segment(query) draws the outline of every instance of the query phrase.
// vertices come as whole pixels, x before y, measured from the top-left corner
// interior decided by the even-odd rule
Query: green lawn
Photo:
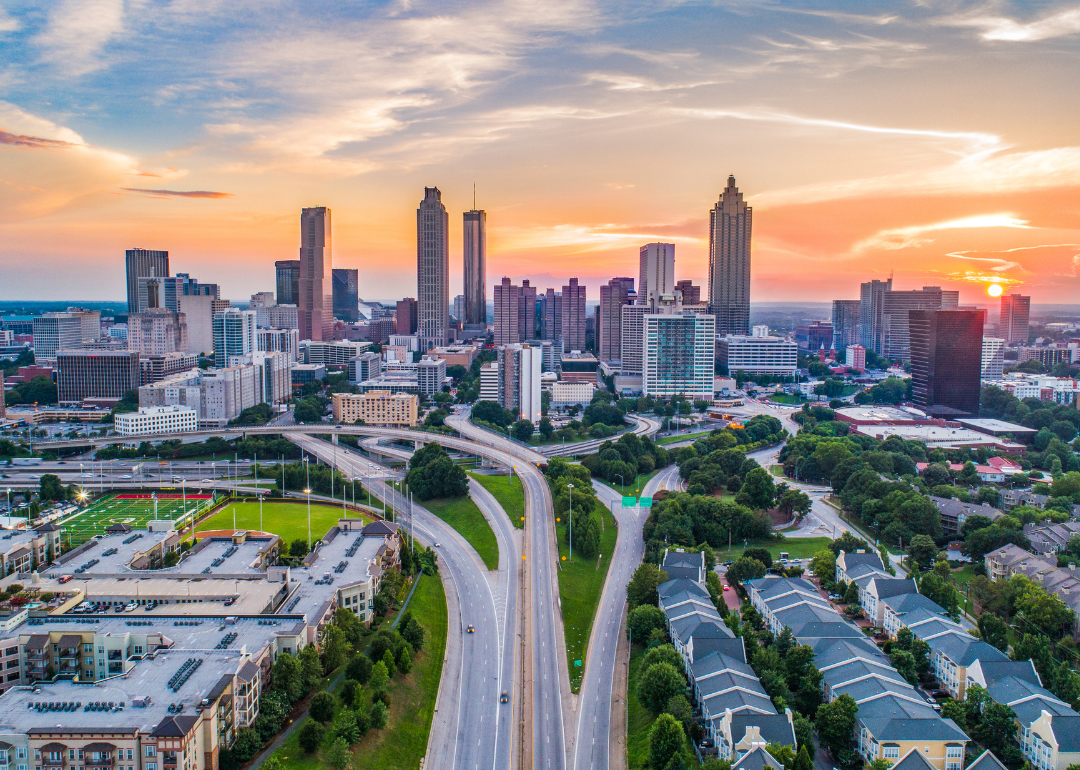
[[[426,643],[414,660],[414,667],[408,676],[397,675],[390,690],[391,703],[390,726],[385,730],[368,732],[353,748],[351,767],[355,770],[401,770],[417,768],[425,755],[442,669],[448,622],[444,591],[440,578],[425,575],[421,579],[409,607],[426,632]],[[305,754],[299,747],[297,730],[274,755],[282,761],[283,770],[319,770],[327,765],[321,755],[330,745],[329,731],[321,751],[316,754]],[[370,693],[364,693],[364,709],[370,707]]]
[[[436,499],[425,501],[422,505],[459,532],[475,549],[489,570],[498,569],[498,545],[492,529],[482,513],[468,496],[455,499]]]
[[[770,396],[770,400],[776,403],[791,405],[806,403],[809,400],[800,395],[796,395],[785,393],[775,393]]]
[[[648,740],[649,731],[654,720],[649,710],[639,702],[636,693],[636,684],[645,652],[645,647],[635,644],[631,650],[631,657],[628,682],[627,704],[628,708],[627,767],[631,770],[647,770],[649,757]]]
[[[211,517],[198,524],[197,531],[234,528],[234,511],[236,528],[243,529],[262,529],[278,535],[288,542],[298,539],[306,540],[308,536],[308,508],[306,502],[263,502],[262,507],[262,524],[260,528],[260,504],[256,501],[238,499],[225,506]],[[341,506],[311,503],[311,535],[313,541],[320,538],[344,516]],[[358,514],[350,509],[345,515],[355,518]]]
[[[655,443],[659,445],[663,445],[681,442],[683,441],[692,440],[708,436],[712,431],[706,431],[661,437]]]
[[[750,542],[747,547],[764,547],[774,559],[778,559],[781,552],[787,552],[790,558],[812,558],[816,553],[829,545],[831,538],[825,537],[815,538],[789,538],[783,541]],[[738,559],[744,551],[743,542],[732,542],[731,555],[725,545],[714,550],[718,562]]]
[[[562,557],[569,557],[569,548],[564,536],[565,522],[557,524],[559,550],[562,569],[558,573],[559,586],[570,681],[573,692],[578,692],[583,676],[585,655],[593,621],[617,538],[617,529],[610,513],[605,509],[599,513],[603,516],[604,526],[600,542],[599,567],[597,556],[585,558],[575,551],[574,560],[561,561]],[[583,661],[581,666],[574,665],[577,660]]]
[[[624,496],[637,496],[644,488],[649,479],[650,479],[663,469],[657,469],[648,474],[639,475],[630,483],[624,485],[618,483],[605,481],[601,479],[601,482],[612,488]]]
[[[524,496],[520,478],[515,474],[507,476],[470,473],[469,475],[479,483],[494,496],[508,516],[515,527],[524,528]]]

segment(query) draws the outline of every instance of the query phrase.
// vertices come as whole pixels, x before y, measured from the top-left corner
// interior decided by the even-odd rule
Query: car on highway
[[[200,483],[203,483],[210,484],[214,482],[210,479],[202,479]]]
[[[500,703],[508,703],[509,699],[508,695],[508,691],[503,690],[500,697]]]
[[[467,633],[472,634],[474,633],[474,626],[471,624],[467,626]]]
[[[118,478],[123,479],[130,479],[133,477],[129,474],[123,474]]]
[[[433,545],[435,545],[435,547],[441,547],[441,543],[437,542]]]

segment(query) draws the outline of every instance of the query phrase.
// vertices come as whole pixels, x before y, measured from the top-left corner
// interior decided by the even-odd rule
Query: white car
[[[214,482],[210,479],[202,479],[200,483],[211,484]]]
[[[123,474],[118,478],[123,479],[130,479],[133,477],[129,474]]]

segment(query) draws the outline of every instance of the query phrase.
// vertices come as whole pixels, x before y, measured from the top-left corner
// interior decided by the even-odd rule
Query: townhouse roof
[[[669,567],[677,567],[701,569],[704,568],[704,554],[701,552],[688,552],[681,549],[667,549],[660,569],[667,571]]]
[[[1019,680],[1038,686],[1042,686],[1032,661],[1029,659],[1021,661],[980,661],[980,666],[987,688],[1008,677],[1014,677]]]
[[[695,596],[685,592],[677,595],[660,600],[659,605],[669,619],[676,618],[697,610],[709,611],[716,613],[715,605],[706,597]]]
[[[935,766],[922,754],[916,746],[909,750],[907,754],[896,763],[891,770],[936,770]]]
[[[985,750],[975,761],[968,765],[967,770],[1006,770],[1005,766],[997,758],[990,750]]]
[[[928,644],[933,651],[940,653],[959,666],[969,666],[977,660],[1007,661],[1008,657],[995,647],[975,638],[964,632],[952,632],[927,640]]]
[[[868,678],[846,684],[837,685],[831,689],[834,697],[845,694],[850,695],[856,702],[860,704],[869,699],[886,694],[911,697],[917,697],[913,687],[905,682],[883,678],[879,674]]]
[[[732,770],[738,769],[739,770],[783,770],[783,766],[775,759],[763,748],[757,748],[747,753],[732,765]]]
[[[1072,716],[1076,713],[1065,703],[1041,686],[1026,680],[1010,676],[999,680],[986,688],[988,695],[995,701],[1009,706],[1013,709],[1021,723],[1026,725],[1039,718],[1044,710],[1056,716]]]
[[[696,580],[700,575],[700,571],[698,567],[673,566],[666,566],[662,568],[669,578],[679,578],[691,580]]]
[[[870,677],[879,677],[902,685],[906,683],[902,676],[885,661],[878,660],[856,659],[822,672],[823,679],[832,689],[840,686]]]
[[[965,502],[955,499],[930,495],[928,496],[943,517],[959,520],[961,516],[965,518],[976,515],[984,516],[994,521],[1004,516],[1004,512],[984,502],[980,504]],[[985,466],[979,466],[978,471],[982,473],[1000,473],[998,469]]]
[[[675,596],[680,593],[689,593],[705,597],[709,596],[708,590],[703,586],[695,581],[683,578],[677,578],[666,581],[658,586],[658,594],[661,600],[667,597]]]
[[[1006,566],[1010,566],[1015,563],[1032,556],[1032,554],[1017,545],[1009,543],[986,554],[986,558],[993,560]]]
[[[748,663],[720,653],[716,653],[694,661],[690,666],[690,675],[695,681],[725,671],[734,671],[746,676],[756,678],[756,674]]]
[[[1074,753],[1080,751],[1080,715],[1058,716],[1051,719],[1050,725],[1058,745],[1059,752],[1066,753]]]
[[[917,638],[927,641],[936,636],[953,632],[966,633],[960,625],[940,615],[930,615],[926,617],[910,618],[910,622],[906,623],[907,626]],[[920,609],[919,613],[925,612]]]
[[[709,695],[702,695],[699,699],[705,709],[707,708],[710,715],[721,713],[728,709],[733,712],[750,711],[767,714],[775,713],[775,708],[767,695],[744,688],[730,689],[725,692],[715,692]]]
[[[789,720],[787,713],[765,715],[744,712],[737,714],[733,714],[731,721],[731,732],[732,740],[736,743],[744,737],[748,728],[757,727],[762,738],[769,744],[787,745],[794,746],[796,742],[793,725]]]
[[[878,742],[893,741],[948,741],[965,742],[969,739],[952,720],[942,717],[924,702],[916,702],[896,694],[888,694],[861,703],[856,718],[863,723]]]
[[[880,570],[884,570],[884,565],[879,554],[875,551],[868,550],[864,552],[850,552],[840,551],[837,560],[838,563],[842,562],[844,570],[850,572],[851,568],[857,565],[869,565]]]
[[[710,616],[699,612],[679,619],[671,623],[670,630],[672,635],[684,643],[690,639],[701,635],[733,637],[733,633],[718,616]]]
[[[879,598],[890,597],[908,594],[918,594],[918,589],[914,579],[905,579],[890,577],[879,576],[874,578],[871,582],[874,591]]]
[[[936,615],[944,615],[945,610],[937,604],[922,594],[916,592],[892,595],[882,598],[882,602],[898,616],[907,616],[919,610],[923,610]]]
[[[699,700],[707,700],[717,695],[737,690],[747,691],[768,700],[768,695],[756,676],[747,676],[729,671],[725,671],[702,679],[696,680],[695,685]]]
[[[691,637],[687,644],[694,662],[698,661],[713,655],[722,655],[729,658],[745,662],[746,658],[745,649],[742,637],[730,637],[716,636],[712,637],[703,634]]]
[[[815,651],[815,663],[820,670],[841,663],[854,660],[886,661],[886,666],[888,659],[872,641],[863,636],[859,638],[840,639],[834,638],[824,638],[813,640],[799,640],[804,644],[809,644]]]
[[[877,567],[867,563],[861,563],[845,570],[849,581],[867,580],[876,576],[891,577],[887,571],[882,567]]]
[[[792,627],[793,633],[798,637],[801,644],[808,644],[810,640],[848,638],[854,639],[866,637],[857,627],[842,621],[834,621],[832,622],[808,622],[797,629]]]
[[[368,524],[362,528],[361,534],[366,537],[374,536],[387,537],[396,534],[398,530],[398,524],[393,522],[388,522],[381,520],[377,520]]]

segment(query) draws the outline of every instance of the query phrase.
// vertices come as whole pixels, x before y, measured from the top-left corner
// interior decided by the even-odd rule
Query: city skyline
[[[545,285],[576,274],[592,292],[625,267],[642,242],[676,242],[684,277],[707,283],[708,224],[701,214],[734,173],[756,214],[752,296],[790,302],[852,296],[865,275],[895,270],[899,286],[939,285],[975,302],[992,278],[1043,303],[1068,301],[1076,292],[1080,151],[1071,133],[1075,73],[1053,64],[1078,41],[1067,7],[878,6],[875,15],[754,3],[728,8],[622,9],[568,0],[543,15],[493,2],[452,9],[417,2],[407,9],[321,10],[312,17],[242,5],[195,14],[176,7],[116,6],[85,34],[65,2],[41,12],[19,6],[1,15],[0,148],[5,171],[0,191],[0,269],[9,277],[0,299],[33,298],[122,297],[122,278],[101,268],[114,254],[135,244],[166,250],[198,276],[215,272],[225,297],[243,297],[272,287],[258,266],[295,257],[295,209],[324,203],[337,213],[337,266],[359,269],[367,296],[411,295],[410,278],[394,268],[409,256],[416,189],[437,184],[454,216],[470,209],[474,182],[490,216],[488,274]],[[450,241],[450,294],[462,293],[461,244],[454,220]]]

